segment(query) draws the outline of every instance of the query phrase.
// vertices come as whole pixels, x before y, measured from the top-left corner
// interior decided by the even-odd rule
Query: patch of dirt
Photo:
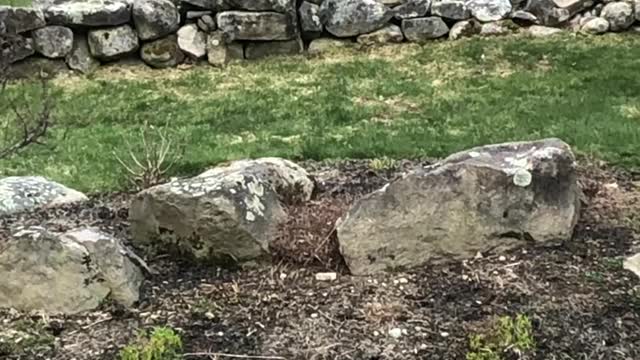
[[[30,324],[54,338],[5,359],[116,359],[119,348],[135,338],[137,331],[155,326],[172,326],[182,334],[186,354],[207,352],[282,357],[288,359],[465,359],[471,334],[482,333],[496,317],[523,313],[532,319],[535,350],[522,359],[609,359],[631,360],[640,358],[640,279],[622,268],[622,258],[640,249],[640,177],[591,161],[579,168],[584,197],[582,215],[573,239],[562,246],[550,248],[524,248],[504,254],[484,254],[473,259],[417,268],[411,272],[362,277],[347,276],[333,233],[333,225],[353,201],[413,167],[430,162],[398,162],[387,170],[372,170],[367,161],[347,161],[336,164],[309,162],[303,164],[314,176],[319,186],[312,202],[289,207],[290,217],[272,246],[275,256],[274,266],[232,272],[214,267],[201,267],[164,257],[146,259],[157,274],[146,281],[139,306],[129,310],[107,303],[100,310],[77,316],[45,316],[6,310],[0,312],[0,334]],[[80,225],[93,225],[126,239],[128,194],[96,196],[88,204],[37,212],[0,220],[0,236],[6,236],[6,228],[18,224],[49,224],[62,231]],[[315,273],[330,270],[340,273],[334,282],[315,281]],[[402,330],[399,339],[388,335],[393,328]],[[210,359],[215,357],[191,355],[188,359]]]

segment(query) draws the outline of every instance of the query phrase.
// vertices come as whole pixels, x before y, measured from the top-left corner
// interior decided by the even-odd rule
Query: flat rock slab
[[[218,27],[224,34],[228,41],[239,40],[255,40],[259,41],[282,40],[290,40],[296,37],[296,29],[291,15],[272,12],[227,11],[218,14],[216,20]]]
[[[55,182],[46,179],[42,177],[32,176],[25,176],[23,177],[8,177],[0,179],[0,216],[30,210],[41,207],[49,207],[72,203],[80,202],[88,200],[86,195]]]
[[[409,173],[379,190],[357,201],[338,225],[338,238],[341,252],[351,272],[357,275],[418,266],[426,263],[473,257],[478,252],[507,250],[525,243],[556,244],[570,238],[578,218],[580,193],[575,168],[575,159],[568,145],[556,138],[531,142],[509,143],[480,147],[452,155],[436,165]]]
[[[44,14],[41,10],[33,8],[19,7],[0,6],[0,27],[4,27],[4,31],[11,34],[18,34],[44,27],[46,24]]]
[[[63,234],[57,234],[40,227],[18,227],[12,234],[8,242],[0,251],[0,273],[7,275],[0,277],[0,307],[8,307],[26,311],[45,311],[51,313],[73,314],[97,308],[107,297],[126,306],[130,306],[138,300],[140,286],[143,280],[143,275],[136,263],[144,263],[116,239],[95,229],[90,228],[71,231]]]
[[[99,26],[112,26],[121,25],[127,23],[131,20],[131,7],[127,2],[115,0],[92,0],[84,1],[78,0],[50,6],[44,10],[47,23],[57,25],[90,26],[94,27]]]
[[[192,178],[178,180],[144,190],[138,194],[132,202],[130,210],[131,229],[134,242],[143,245],[150,245],[180,252],[190,257],[223,265],[249,261],[268,257],[268,246],[276,232],[279,224],[287,218],[281,201],[287,199],[309,200],[314,185],[304,170],[292,162],[275,158],[234,161],[228,165],[212,169]]]

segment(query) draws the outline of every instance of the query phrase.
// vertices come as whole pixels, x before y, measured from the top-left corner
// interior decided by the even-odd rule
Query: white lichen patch
[[[32,176],[27,176],[23,177],[9,177],[0,179],[0,214],[8,214],[27,210],[44,206],[51,206],[82,201],[87,200],[87,197],[81,193],[57,183],[48,180],[42,177]]]
[[[513,183],[517,186],[522,187],[526,187],[530,185],[532,181],[532,174],[527,170],[522,168],[517,170],[516,170],[513,176]]]

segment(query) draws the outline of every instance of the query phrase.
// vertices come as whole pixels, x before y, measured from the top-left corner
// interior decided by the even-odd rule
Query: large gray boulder
[[[217,23],[218,27],[225,35],[228,41],[239,40],[255,40],[259,41],[280,40],[288,40],[293,39],[296,35],[296,29],[293,21],[293,17],[287,14],[283,14],[272,12],[227,11],[217,14]]]
[[[324,0],[320,8],[320,18],[327,31],[338,37],[352,37],[377,30],[383,27],[393,17],[394,12],[383,4],[375,0]]]
[[[609,22],[609,29],[614,32],[623,31],[629,28],[635,20],[634,11],[632,5],[626,2],[613,2],[605,5],[600,15],[601,17]]]
[[[303,1],[298,11],[300,24],[303,38],[309,40],[317,38],[321,36],[323,30],[323,26],[319,16],[320,10],[319,5],[311,3],[307,1]]]
[[[41,10],[33,8],[21,7],[0,6],[0,26],[4,27],[4,31],[0,31],[0,33],[5,32],[12,34],[18,34],[44,27],[46,24],[44,14]]]
[[[87,196],[75,190],[69,188],[63,185],[38,176],[17,176],[15,177],[7,177],[0,179],[0,216],[31,210],[43,207],[50,207],[73,203],[82,202],[88,200]]]
[[[35,52],[32,39],[24,37],[20,35],[12,34],[6,33],[8,34],[0,34],[0,65],[13,63],[26,58],[34,54]]]
[[[82,34],[75,34],[74,36],[72,49],[65,59],[67,64],[70,69],[77,71],[83,74],[88,74],[94,72],[100,66],[100,62],[92,56],[89,49],[87,37]]]
[[[512,6],[510,0],[470,0],[467,5],[473,17],[482,22],[490,22],[505,19],[512,10]]]
[[[357,37],[357,42],[365,46],[379,45],[393,43],[401,43],[404,39],[404,35],[400,27],[396,25],[390,24],[385,27],[381,29],[367,34],[363,34]]]
[[[167,37],[143,44],[140,52],[142,60],[147,64],[155,68],[161,68],[174,67],[183,62],[185,55],[180,49],[177,42],[177,35],[169,35]]]
[[[585,21],[581,28],[581,32],[582,31],[589,34],[593,34],[597,35],[606,33],[609,29],[609,22],[605,19],[599,17],[595,17],[589,19]]]
[[[465,20],[471,18],[471,12],[467,6],[465,1],[457,0],[437,0],[432,3],[431,10],[432,15],[437,16],[448,19],[455,20]]]
[[[180,21],[180,15],[175,5],[169,0],[136,0],[133,4],[132,15],[136,30],[141,40],[152,40],[160,38],[174,32],[178,29]]]
[[[439,17],[425,17],[427,18],[406,19],[402,21],[402,30],[407,40],[413,42],[425,42],[423,41],[439,38],[445,36],[449,31],[449,29],[445,22]]]
[[[275,56],[293,55],[300,54],[303,50],[303,45],[301,41],[297,39],[293,40],[268,42],[252,42],[247,44],[244,51],[246,59],[258,59]]]
[[[137,244],[177,250],[197,259],[222,263],[251,261],[268,256],[268,246],[279,225],[286,217],[281,200],[292,199],[304,201],[310,198],[314,186],[304,170],[290,161],[274,158],[236,161],[225,166],[214,168],[192,178],[178,180],[144,190],[135,197],[130,208],[132,238]]]
[[[114,26],[124,24],[129,22],[131,18],[131,12],[130,5],[123,0],[75,0],[50,6],[44,10],[46,19],[48,24],[70,26],[89,26],[93,27],[102,26]]]
[[[143,280],[143,275],[137,265],[141,260],[114,238],[95,229],[80,229],[61,234],[54,233],[39,227],[21,227],[16,229],[8,240],[0,250],[0,284],[0,307],[9,307],[24,311],[33,311],[38,310],[53,313],[75,314],[97,308],[107,297],[126,306],[130,306],[139,299],[139,288]]]
[[[48,58],[61,58],[70,53],[73,47],[73,34],[72,30],[66,27],[58,26],[53,25],[41,28],[33,31],[32,33],[34,48],[37,52]]]
[[[556,26],[565,23],[575,15],[593,6],[593,0],[532,0],[526,2],[526,6],[522,9],[534,15],[541,25],[552,26]]]
[[[398,6],[393,8],[395,18],[402,20],[403,19],[422,17],[426,15],[432,3],[431,0],[405,0],[402,4]]]
[[[412,267],[424,264],[472,257],[479,252],[507,250],[526,244],[557,244],[570,238],[578,218],[580,202],[580,192],[577,182],[574,156],[567,144],[557,139],[547,139],[538,141],[500,144],[476,148],[452,155],[436,165],[413,171],[357,201],[339,223],[337,229],[340,250],[351,272],[357,275],[373,273],[391,269]]]
[[[206,54],[206,35],[202,30],[201,32],[196,24],[187,24],[179,29],[177,33],[177,40],[179,48],[189,57],[193,59],[198,59],[203,58]]]
[[[88,36],[88,43],[91,54],[96,58],[106,61],[119,59],[133,53],[138,50],[139,46],[138,36],[131,26],[127,25],[122,26],[89,31]]]

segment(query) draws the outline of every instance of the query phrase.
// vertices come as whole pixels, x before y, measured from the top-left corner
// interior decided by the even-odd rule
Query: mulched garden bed
[[[366,161],[349,161],[337,163],[303,163],[320,184],[314,198],[309,204],[290,206],[290,220],[282,226],[278,239],[272,245],[274,266],[232,271],[177,262],[162,256],[146,259],[155,273],[144,285],[140,305],[130,310],[107,303],[98,311],[78,316],[45,316],[5,310],[0,312],[0,333],[31,334],[23,353],[4,356],[9,359],[117,359],[118,350],[134,338],[139,330],[161,325],[171,326],[181,333],[186,353],[222,353],[250,356],[267,356],[297,359],[465,359],[471,334],[481,333],[499,316],[525,314],[532,320],[535,349],[521,359],[640,359],[640,279],[622,268],[622,257],[640,251],[640,176],[583,160],[579,176],[585,196],[581,219],[573,239],[562,246],[551,248],[524,248],[504,254],[482,254],[473,259],[417,269],[412,272],[350,278],[340,256],[332,226],[355,199],[377,188],[406,170],[429,162],[400,162],[388,170],[373,170]],[[0,238],[14,224],[46,224],[64,230],[82,225],[96,226],[126,239],[128,193],[94,196],[89,203],[0,219]],[[339,275],[335,282],[316,282],[315,272],[336,271]],[[393,327],[403,330],[399,339],[387,335]],[[212,359],[216,356],[190,355],[185,358]]]

